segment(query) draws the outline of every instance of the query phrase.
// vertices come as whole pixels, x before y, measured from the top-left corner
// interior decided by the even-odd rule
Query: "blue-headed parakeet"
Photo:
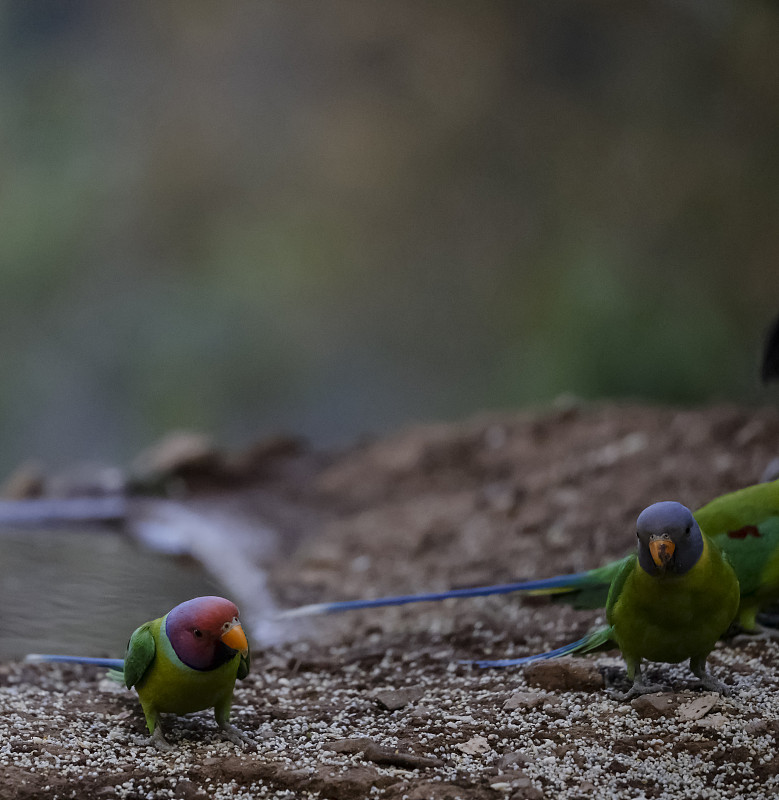
[[[715,543],[703,536],[699,526],[689,509],[677,502],[660,502],[647,507],[638,518],[636,525],[638,543],[637,552],[622,561],[609,589],[606,607],[607,626],[591,633],[577,642],[544,654],[516,659],[475,662],[481,667],[506,667],[577,652],[581,653],[616,646],[620,649],[627,666],[627,674],[633,684],[628,696],[658,691],[663,687],[644,683],[640,666],[643,660],[676,663],[689,659],[691,670],[705,688],[723,692],[724,686],[706,671],[706,661],[718,639],[729,627],[739,607],[739,585],[734,571]]]
[[[751,632],[757,630],[756,616],[760,610],[779,600],[779,480],[758,484],[717,497],[693,513],[706,538],[717,544],[733,566],[740,585],[740,603],[737,620],[741,628]],[[627,561],[632,561],[633,555],[587,571],[543,579],[425,594],[314,604],[283,612],[281,616],[301,616],[417,602],[490,595],[514,592],[527,595],[550,595],[556,600],[570,603],[578,608],[599,608],[606,604],[610,585]]]

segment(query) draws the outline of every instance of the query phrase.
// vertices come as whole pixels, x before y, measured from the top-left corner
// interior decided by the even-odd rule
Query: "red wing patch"
[[[745,539],[749,536],[753,536],[759,539],[761,535],[757,527],[752,525],[748,525],[736,530],[728,531],[728,537],[734,539]]]

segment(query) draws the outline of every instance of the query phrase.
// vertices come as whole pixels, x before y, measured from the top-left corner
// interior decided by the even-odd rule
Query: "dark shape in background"
[[[772,324],[766,336],[761,372],[762,380],[766,383],[772,380],[779,378],[779,317],[777,317]]]

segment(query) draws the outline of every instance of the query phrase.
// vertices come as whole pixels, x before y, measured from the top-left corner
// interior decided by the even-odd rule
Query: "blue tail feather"
[[[61,655],[39,654],[28,654],[24,659],[29,663],[58,663],[90,665],[110,669],[119,670],[123,670],[124,666],[124,659],[101,658]]]
[[[492,667],[501,668],[532,663],[538,661],[547,660],[576,653],[585,653],[600,650],[613,648],[615,644],[613,638],[613,628],[609,625],[590,632],[582,638],[578,640],[549,651],[515,659],[463,661],[458,663],[475,665],[484,668]]]
[[[577,652],[587,649],[585,646],[591,642],[592,637],[588,635],[574,642],[546,652],[541,653],[514,659],[461,661],[460,664],[471,664],[483,668],[502,668],[532,663],[538,661],[552,659]]]
[[[555,593],[555,589],[563,592],[575,590],[579,584],[590,579],[590,572],[582,572],[545,579],[525,581],[482,587],[465,588],[431,593],[417,594],[362,600],[340,601],[307,605],[280,612],[279,618],[337,613],[350,610],[402,605],[420,602],[432,602],[450,599],[475,597],[513,593]]]

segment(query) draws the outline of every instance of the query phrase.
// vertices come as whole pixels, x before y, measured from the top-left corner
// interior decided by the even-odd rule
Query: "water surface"
[[[87,528],[1,531],[0,540],[0,660],[19,658],[30,652],[122,656],[129,636],[137,626],[148,620],[162,615],[179,602],[199,595],[225,593],[196,561],[143,550],[126,536],[109,529]]]

